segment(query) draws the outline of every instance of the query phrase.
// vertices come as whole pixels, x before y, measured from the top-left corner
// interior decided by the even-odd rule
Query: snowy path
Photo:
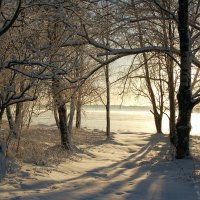
[[[115,134],[115,140],[110,144],[107,143],[90,149],[82,156],[82,160],[63,163],[48,175],[42,168],[37,168],[33,174],[29,165],[25,166],[20,177],[13,177],[12,179],[6,180],[0,185],[0,199],[25,200],[170,200],[200,200],[198,191],[199,189],[198,185],[194,183],[193,177],[194,164],[192,160],[164,161],[159,162],[157,158],[163,156],[159,153],[162,148],[166,148],[165,143],[166,138],[163,136],[159,136],[143,133],[125,133],[121,134]]]

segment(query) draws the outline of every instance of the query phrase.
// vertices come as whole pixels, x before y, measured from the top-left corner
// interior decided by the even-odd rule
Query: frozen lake
[[[148,110],[120,110],[114,109],[116,110],[111,111],[111,131],[114,132],[142,132],[153,133],[156,131],[154,123],[153,116]],[[105,130],[106,124],[105,111],[102,109],[88,109],[86,108],[82,116],[82,127],[86,127],[89,129],[97,129],[106,131]],[[37,125],[45,125],[54,126],[55,122],[53,114],[51,111],[47,111],[32,119],[32,124]],[[200,135],[200,113],[193,113],[192,116],[192,130],[191,134],[194,135]],[[164,134],[169,132],[168,119],[165,115],[164,117],[163,122],[163,130]]]

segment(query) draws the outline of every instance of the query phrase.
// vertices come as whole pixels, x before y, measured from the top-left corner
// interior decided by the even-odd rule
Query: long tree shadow
[[[161,135],[156,135],[157,134],[153,135],[150,135],[152,136],[148,138],[148,143],[141,148],[140,149],[140,150],[134,153],[131,153],[131,155],[125,159],[105,167],[99,167],[87,172],[81,176],[76,178],[70,179],[68,180],[70,181],[75,180],[81,178],[87,177],[96,174],[96,175],[100,174],[103,174],[111,172],[115,169],[117,168],[119,169],[116,173],[112,173],[112,175],[110,175],[110,178],[113,178],[117,176],[121,173],[127,169],[130,169],[137,166],[137,161],[143,161],[144,158],[158,142],[165,142],[165,136]],[[132,134],[136,134],[138,133],[134,133]]]
[[[170,168],[173,164],[170,162],[164,162],[161,165],[158,161],[162,154],[163,157],[163,150],[165,153],[168,145],[166,142],[166,136],[160,135],[153,135],[148,138],[149,142],[138,151],[132,154],[125,159],[105,167],[100,167],[87,172],[84,174],[78,177],[62,181],[52,182],[51,189],[53,185],[61,186],[54,190],[50,189],[47,193],[39,195],[32,195],[26,198],[29,199],[36,197],[39,199],[66,199],[75,200],[83,200],[118,199],[130,200],[137,199],[137,200],[144,199],[173,199],[174,188],[170,181],[166,182],[167,175],[166,168]],[[187,199],[188,195],[192,195],[196,200],[195,194],[190,194],[195,191],[188,192],[188,185],[183,185],[182,183],[181,187],[185,187],[185,189],[176,199]],[[153,157],[149,160],[146,160],[152,149],[157,150],[157,158]],[[40,184],[42,191],[43,184]],[[31,188],[31,184],[30,186],[27,188]]]

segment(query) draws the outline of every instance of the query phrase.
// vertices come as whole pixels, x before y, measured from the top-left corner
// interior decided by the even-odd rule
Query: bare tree
[[[180,51],[175,45],[167,44],[161,45],[157,45],[153,42],[143,44],[138,47],[137,45],[133,46],[129,45],[130,39],[128,36],[124,41],[124,43],[119,42],[118,38],[110,41],[110,46],[107,46],[101,43],[93,36],[88,32],[84,34],[79,34],[83,37],[88,41],[88,43],[103,51],[97,54],[100,56],[111,55],[109,56],[118,55],[125,56],[139,54],[146,54],[150,52],[156,52],[160,54],[164,53],[169,56],[173,54],[180,58],[180,70],[181,68],[180,77],[180,85],[178,95],[179,113],[178,120],[176,125],[177,137],[178,142],[177,145],[177,158],[183,158],[189,154],[189,135],[191,128],[190,121],[192,109],[199,102],[198,93],[192,96],[191,79],[191,65],[192,63],[197,66],[200,67],[197,57],[198,52],[199,48],[194,49],[195,41],[197,41],[199,37],[199,29],[198,25],[194,23],[194,21],[188,19],[189,13],[189,1],[179,1],[179,3],[174,2],[174,6],[172,10],[164,5],[164,1],[160,1],[148,2],[144,1],[138,2],[137,7],[142,6],[146,5],[145,10],[154,9],[155,11],[154,13],[150,12],[143,12],[147,16],[145,16],[140,13],[140,16],[136,18],[128,8],[133,1],[131,3],[127,2],[122,2],[114,5],[124,7],[127,11],[127,15],[124,17],[116,17],[118,20],[120,28],[118,31],[122,30],[125,26],[128,33],[127,36],[131,34],[130,25],[133,27],[140,22],[148,22],[149,27],[152,23],[152,27],[156,25],[157,20],[163,19],[161,20],[173,21],[178,24],[178,28],[180,41]],[[170,99],[172,100],[171,105],[174,109],[174,101],[173,103],[174,95],[174,91],[170,91]],[[174,132],[174,110],[171,110],[173,112],[171,117],[173,121],[171,121],[171,128],[173,128],[172,132]],[[196,30],[191,38],[189,32],[189,26]],[[171,84],[173,83],[173,76],[172,78],[173,71],[168,71]],[[158,15],[158,11],[162,11],[166,15]],[[168,59],[168,65],[172,65],[172,60]],[[194,4],[190,4],[190,6],[194,6],[199,5],[194,2]],[[179,9],[178,16],[176,11],[177,7]],[[133,39],[136,37],[133,30]],[[158,34],[160,32],[158,28],[157,30]],[[139,35],[143,35],[142,31]],[[178,59],[174,61],[178,63]],[[121,34],[121,38],[124,36]]]

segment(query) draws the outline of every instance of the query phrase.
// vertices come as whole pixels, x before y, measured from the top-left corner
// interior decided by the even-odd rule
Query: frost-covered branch
[[[31,78],[36,78],[42,80],[50,79],[54,76],[63,75],[63,74],[67,74],[68,70],[66,70],[50,63],[40,61],[24,60],[12,60],[1,66],[0,70],[5,69],[10,69],[17,72],[22,74]],[[23,65],[31,67],[38,66],[42,67],[42,69],[38,70],[32,70],[26,71],[18,67],[22,65]],[[46,72],[44,71],[48,70],[51,72]]]

